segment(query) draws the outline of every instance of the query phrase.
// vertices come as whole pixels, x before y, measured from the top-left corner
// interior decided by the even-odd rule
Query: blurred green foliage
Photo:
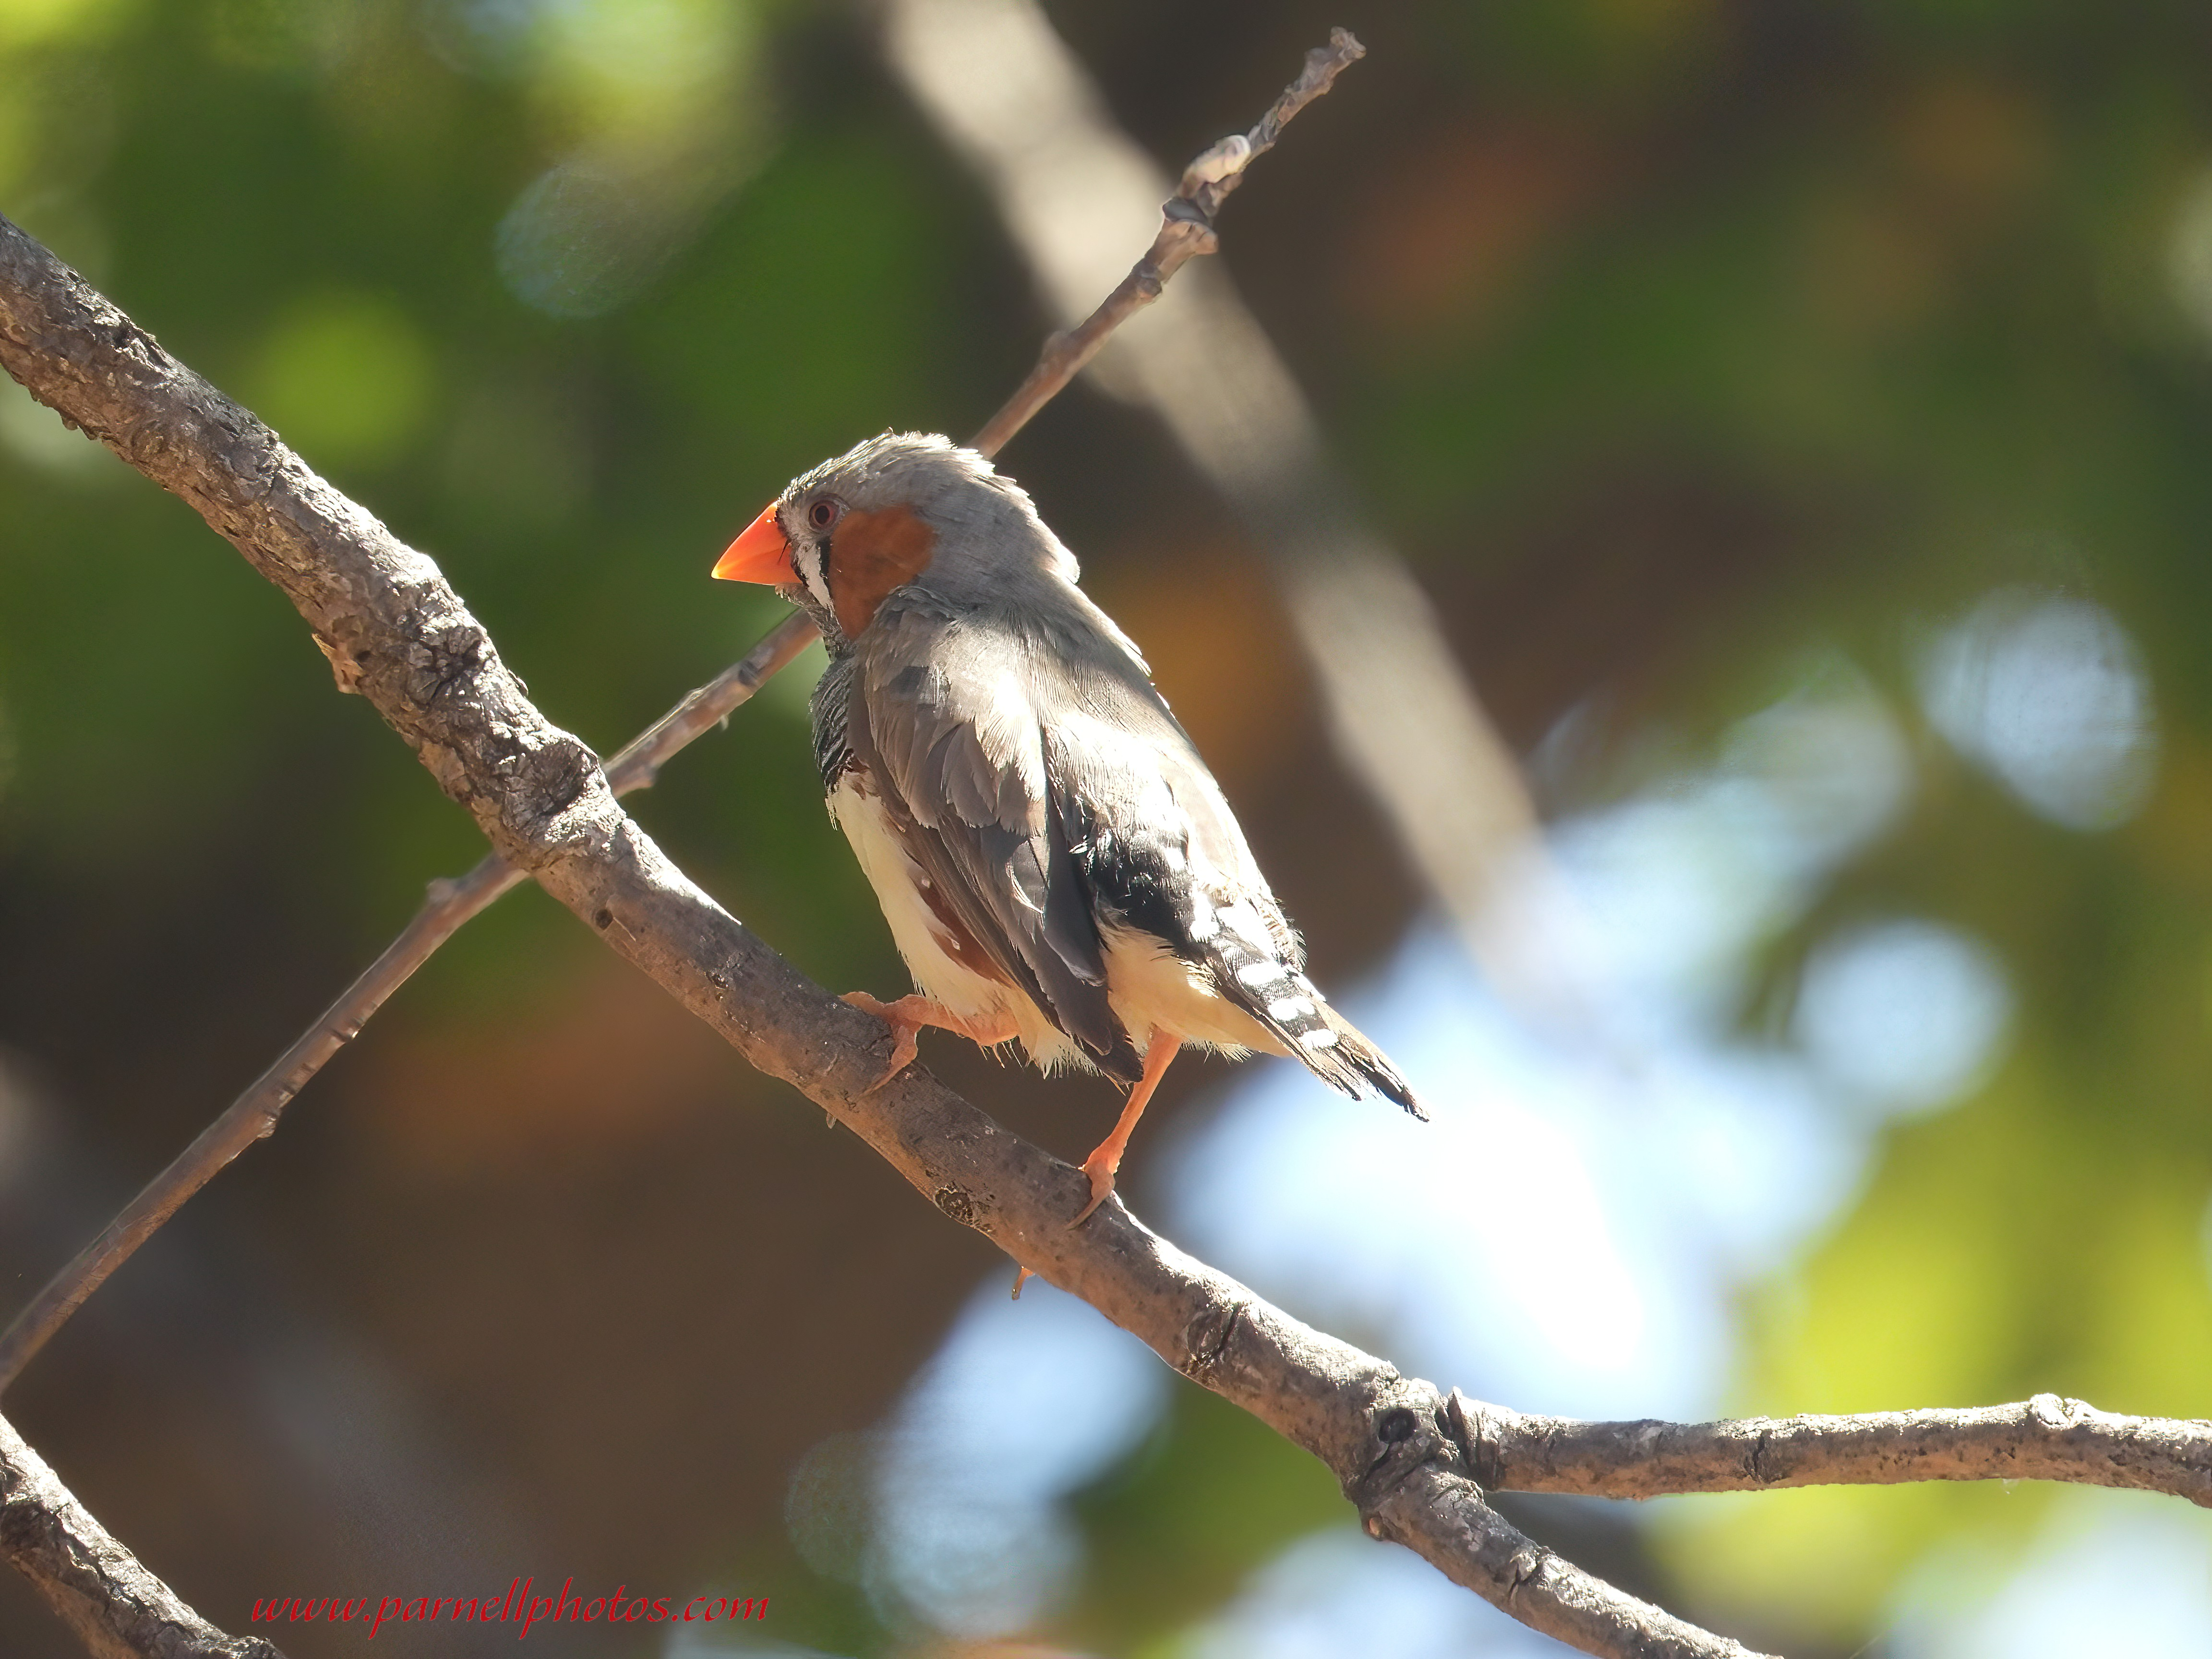
[[[1771,947],[1744,1024],[1785,1021],[1798,963],[1822,936],[1865,916],[1929,915],[1990,941],[2014,983],[2016,1038],[1999,1072],[1957,1108],[1888,1130],[1863,1192],[1830,1235],[1745,1293],[1737,1407],[1779,1413],[1997,1401],[2050,1389],[2120,1410],[2212,1416],[2212,11],[2176,0],[2086,6],[2010,0],[1404,0],[1341,16],[1245,0],[1198,13],[1141,1],[1052,8],[1141,139],[1170,161],[1237,120],[1328,21],[1350,21],[1374,50],[1231,210],[1227,260],[1302,372],[1382,526],[1419,562],[1491,706],[1530,745],[1572,707],[1598,710],[1607,740],[1552,805],[1615,799],[1788,688],[1811,653],[1853,659],[1911,726],[1918,782],[1909,813]],[[887,424],[966,431],[1019,375],[1042,325],[977,189],[934,147],[842,10],[724,0],[0,0],[0,204],[448,572],[550,715],[610,750],[753,638],[776,606],[702,581],[721,541],[794,471]],[[298,982],[261,1016],[289,1030],[398,926],[423,880],[473,860],[476,836],[362,705],[339,702],[298,621],[190,515],[6,387],[0,387],[0,1036],[64,1074],[113,1036],[93,1018],[109,984],[173,971],[178,940],[225,941],[189,963],[211,1021],[229,964]],[[1992,586],[2010,582],[2093,596],[2141,643],[2156,702],[2160,771],[2142,815],[2107,834],[2055,827],[1952,753],[1913,712],[1917,642]],[[1661,1555],[1692,1609],[1846,1653],[1878,1632],[1899,1578],[1942,1540],[2021,1548],[2050,1494],[1939,1488],[1774,1495],[1662,1506]],[[1070,1637],[1125,1652],[1162,1643],[1334,1502],[1297,1453],[1189,1392],[1152,1449],[1081,1504],[1093,1563]],[[637,807],[684,866],[813,974],[834,984],[896,981],[872,902],[823,820],[793,690],[781,684]],[[1116,590],[1170,594],[1219,525],[1148,432],[1078,393],[1007,459]],[[511,902],[426,973],[412,1020],[465,1032],[512,1018],[592,949],[547,908]],[[668,1559],[805,1577],[775,1528],[779,1494],[751,1495],[750,1543],[685,1541]],[[846,1590],[791,1589],[792,1637],[814,1591],[827,1645],[891,1641]],[[1254,793],[1283,799],[1296,750]],[[1387,844],[1340,814],[1344,847]]]

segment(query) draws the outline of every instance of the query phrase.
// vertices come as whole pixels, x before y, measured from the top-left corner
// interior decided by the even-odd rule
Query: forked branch
[[[84,1302],[194,1194],[255,1140],[273,1133],[286,1106],[459,928],[526,878],[496,853],[488,855],[464,877],[433,881],[422,908],[388,947],[248,1090],[232,1103],[92,1241],[58,1272],[0,1334],[0,1390],[3,1390]],[[668,757],[728,715],[817,637],[812,623],[796,612],[767,634],[739,662],[689,695],[606,766],[608,785],[617,796],[650,786]]]

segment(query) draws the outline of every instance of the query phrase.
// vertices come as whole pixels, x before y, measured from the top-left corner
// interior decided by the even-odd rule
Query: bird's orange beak
[[[713,578],[785,586],[795,580],[790,564],[788,543],[776,520],[776,503],[771,502],[726,550],[712,570]]]

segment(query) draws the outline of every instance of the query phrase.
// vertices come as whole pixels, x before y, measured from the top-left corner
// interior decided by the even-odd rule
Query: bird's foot
[[[1069,1224],[1071,1230],[1081,1224],[1114,1193],[1121,1147],[1111,1147],[1112,1158],[1105,1157],[1110,1148],[1103,1146],[1080,1166],[1090,1182],[1091,1194],[1089,1200]]]
[[[998,1021],[963,1017],[929,998],[913,994],[886,1004],[866,992],[846,993],[842,1000],[861,1011],[874,1015],[890,1027],[893,1035],[893,1051],[890,1066],[865,1091],[872,1093],[883,1087],[918,1057],[918,1031],[926,1026],[951,1030],[988,1048],[1007,1042],[1019,1034],[1011,1016]]]
[[[918,1030],[927,1024],[940,1023],[927,1017],[930,1013],[944,1014],[945,1010],[917,995],[910,995],[888,1004],[863,991],[846,993],[841,1000],[865,1012],[872,1014],[890,1028],[893,1038],[892,1057],[888,1067],[866,1090],[870,1094],[882,1088],[918,1056]]]

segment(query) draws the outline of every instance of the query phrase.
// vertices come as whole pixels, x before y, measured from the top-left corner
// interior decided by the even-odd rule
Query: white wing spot
[[[1222,918],[1226,926],[1259,954],[1272,953],[1277,947],[1256,911],[1249,901],[1241,899],[1221,909]]]
[[[1262,959],[1246,963],[1237,970],[1237,978],[1246,986],[1255,988],[1271,984],[1285,982],[1289,976],[1280,964],[1270,960]]]
[[[1187,860],[1182,849],[1173,845],[1162,845],[1158,850],[1163,861],[1170,871],[1180,872],[1187,867]]]
[[[1313,1049],[1322,1049],[1334,1046],[1337,1041],[1336,1032],[1326,1027],[1322,1027],[1299,1035],[1298,1041],[1301,1046]]]
[[[1291,996],[1272,1000],[1267,1008],[1270,1018],[1279,1023],[1312,1016],[1316,1011],[1313,1002],[1304,996]]]
[[[1188,931],[1194,940],[1203,941],[1212,938],[1219,929],[1214,908],[1210,900],[1202,892],[1192,895],[1192,911]]]

